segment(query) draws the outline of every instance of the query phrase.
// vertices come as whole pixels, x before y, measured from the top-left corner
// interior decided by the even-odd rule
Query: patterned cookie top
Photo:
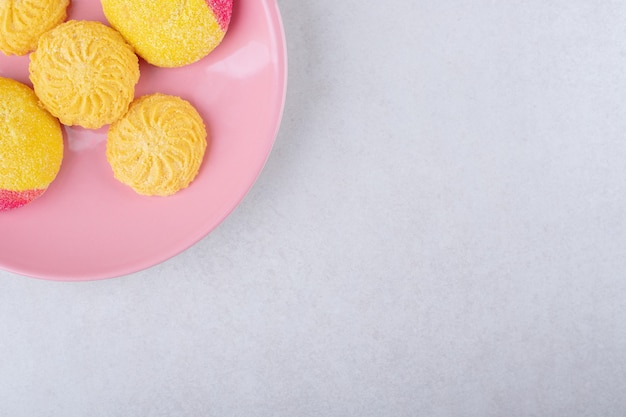
[[[135,49],[137,54],[153,65],[161,67],[180,67],[197,61],[209,54],[223,40],[230,21],[233,5],[232,0],[154,0],[150,1],[136,0],[102,0],[103,11],[110,24],[121,33],[124,37]]]
[[[195,178],[202,163],[207,144],[207,133],[202,118],[190,103],[178,97],[156,93],[138,99],[132,103],[128,112],[124,117],[111,125],[108,135],[106,155],[116,179],[132,188],[139,194],[167,196],[187,187]]]
[[[36,48],[38,40],[42,34],[66,20],[66,10],[69,4],[69,0],[1,0],[0,5],[0,50],[9,55],[24,55]]]
[[[13,80],[0,77],[0,189],[10,191],[18,192],[37,189],[45,189],[55,178],[60,168],[63,156],[63,140],[61,128],[59,122],[39,105],[36,95],[29,87]]]
[[[37,50],[31,55],[30,68],[30,77],[36,93],[46,108],[65,125],[75,125],[95,129],[119,119],[127,110],[134,97],[134,89],[139,77],[138,59],[132,48],[117,31],[99,22],[87,21],[67,21],[40,37]]]

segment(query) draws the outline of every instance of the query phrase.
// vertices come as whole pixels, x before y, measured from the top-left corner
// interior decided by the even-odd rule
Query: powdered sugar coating
[[[0,77],[0,211],[16,208],[25,205],[41,195],[58,174],[63,157],[63,138],[59,122],[41,107],[35,94],[29,87],[14,80]]]
[[[21,191],[16,191],[6,190],[0,189],[0,211],[4,211],[21,207],[31,202],[35,199],[43,194],[47,189],[40,189]]]
[[[206,0],[209,6],[215,15],[218,22],[222,30],[225,32],[227,31],[231,18],[232,14],[233,2],[232,0]]]
[[[136,53],[151,64],[160,67],[179,67],[193,63],[203,58],[220,44],[226,33],[224,28],[228,26],[232,12],[232,0],[154,0],[150,1],[136,0],[101,0],[103,11],[108,21],[134,48]]]

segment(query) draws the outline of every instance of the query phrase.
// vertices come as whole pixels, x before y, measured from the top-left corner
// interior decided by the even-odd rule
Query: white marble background
[[[53,283],[0,272],[0,415],[13,417],[196,416],[327,416],[332,417],[443,416],[626,416],[626,2],[608,0],[386,0],[279,0],[288,39],[290,79],[284,122],[267,165],[258,182],[235,212],[207,238],[177,257],[148,270],[118,279],[86,283]]]

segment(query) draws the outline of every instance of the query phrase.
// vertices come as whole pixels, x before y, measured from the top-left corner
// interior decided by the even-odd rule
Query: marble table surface
[[[283,122],[273,150],[259,179],[238,208],[206,238],[176,257],[144,271],[111,280],[77,283],[48,282],[0,271],[0,415],[15,417],[52,416],[220,416],[327,416],[331,417],[418,416],[626,416],[626,15],[626,2],[591,0],[465,1],[447,0],[386,1],[278,0],[286,32],[289,58],[289,86]]]

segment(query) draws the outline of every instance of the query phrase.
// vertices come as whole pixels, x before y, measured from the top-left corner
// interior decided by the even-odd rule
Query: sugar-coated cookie
[[[189,102],[178,97],[157,93],[139,98],[132,103],[128,112],[125,116],[111,125],[108,134],[106,155],[116,179],[132,188],[139,194],[165,196],[173,194],[189,185],[196,176],[202,163],[207,144],[207,132],[201,116]]]
[[[110,24],[119,31],[135,49],[137,54],[153,65],[161,67],[180,67],[197,61],[209,54],[224,38],[230,22],[233,4],[233,0],[155,0],[151,1],[137,0],[102,0],[103,11]]]
[[[43,193],[58,174],[63,158],[63,137],[59,121],[41,107],[35,94],[29,87],[14,80],[0,77],[0,211],[16,208],[29,203]]]
[[[34,50],[41,35],[64,21],[67,17],[66,10],[69,4],[69,0],[1,0],[0,5],[0,50],[8,55],[24,55]]]
[[[29,70],[34,89],[44,106],[65,125],[77,125],[87,128],[95,129],[119,119],[127,110],[134,97],[134,90],[139,78],[139,70],[138,59],[132,48],[117,31],[99,22],[69,20],[41,36],[37,49],[31,56]]]

